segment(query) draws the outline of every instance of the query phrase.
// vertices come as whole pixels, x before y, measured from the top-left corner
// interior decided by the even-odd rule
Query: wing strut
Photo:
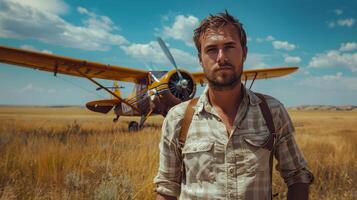
[[[58,64],[56,60],[54,67],[54,75],[56,78],[58,70]]]
[[[258,74],[256,71],[255,74],[251,84],[249,88],[250,90],[252,86],[253,86],[254,82],[255,81]]]
[[[127,102],[123,99],[113,92],[96,81],[92,78],[88,76],[84,73],[79,70],[80,69],[75,68],[76,71],[82,76],[86,78],[95,84],[109,93],[117,98],[117,99],[126,104],[134,110],[139,113],[141,113],[138,109],[131,104]]]

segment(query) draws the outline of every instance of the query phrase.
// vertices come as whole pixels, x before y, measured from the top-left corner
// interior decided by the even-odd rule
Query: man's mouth
[[[222,65],[224,66],[220,66],[215,70],[217,71],[230,70],[234,69],[233,68],[232,66],[226,65]]]

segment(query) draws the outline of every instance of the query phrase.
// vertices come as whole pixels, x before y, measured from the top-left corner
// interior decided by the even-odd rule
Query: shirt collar
[[[208,91],[208,85],[207,85],[204,90],[197,103],[193,108],[196,110],[196,113],[200,113],[204,111],[211,113],[213,108],[208,99],[208,95],[207,97]],[[242,103],[244,104],[257,105],[261,102],[260,98],[258,97],[250,90],[243,85],[242,88],[243,95],[243,99]]]
[[[251,105],[258,105],[261,101],[261,100],[257,95],[256,96],[254,92],[249,89],[245,87],[243,87],[245,92],[247,95],[249,99]]]

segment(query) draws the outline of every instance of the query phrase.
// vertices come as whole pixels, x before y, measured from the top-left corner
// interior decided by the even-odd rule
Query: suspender
[[[188,131],[189,128],[191,123],[194,112],[193,106],[195,106],[198,100],[197,96],[196,98],[191,99],[185,112],[184,116],[180,133],[179,138],[179,142],[183,145],[185,143]]]
[[[274,124],[272,115],[268,105],[263,95],[259,93],[254,93],[261,99],[261,103],[259,105],[260,108],[262,113],[265,120],[270,133],[270,135],[265,147],[266,148],[270,151],[272,152],[273,150],[274,141],[275,137],[275,126]]]
[[[262,113],[265,121],[269,130],[269,137],[267,141],[263,147],[264,148],[268,149],[270,152],[269,165],[270,171],[271,193],[271,200],[272,198],[272,172],[273,166],[274,144],[274,140],[276,136],[275,131],[275,126],[274,124],[272,115],[268,105],[263,95],[259,93],[254,93],[261,99],[261,103],[259,103],[259,106]],[[198,100],[198,98],[193,98],[195,99],[191,99],[185,112],[179,137],[179,141],[183,147],[185,143],[190,125],[191,124],[194,112],[193,106],[195,106]],[[183,172],[182,176],[185,177],[185,169],[183,165]]]
[[[275,127],[273,120],[273,118],[271,112],[263,95],[259,93],[254,93],[262,100],[261,103],[259,105],[262,113],[265,120],[270,133],[268,140],[265,147],[266,148],[270,151],[269,164],[270,172],[271,194],[271,199],[273,199],[272,186],[272,181],[273,162],[274,150],[274,140],[276,136],[276,132]]]

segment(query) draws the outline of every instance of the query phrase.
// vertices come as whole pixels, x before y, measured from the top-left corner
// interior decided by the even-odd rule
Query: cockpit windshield
[[[165,75],[168,71],[150,71],[151,73],[152,78],[155,80],[155,79],[159,79]]]

